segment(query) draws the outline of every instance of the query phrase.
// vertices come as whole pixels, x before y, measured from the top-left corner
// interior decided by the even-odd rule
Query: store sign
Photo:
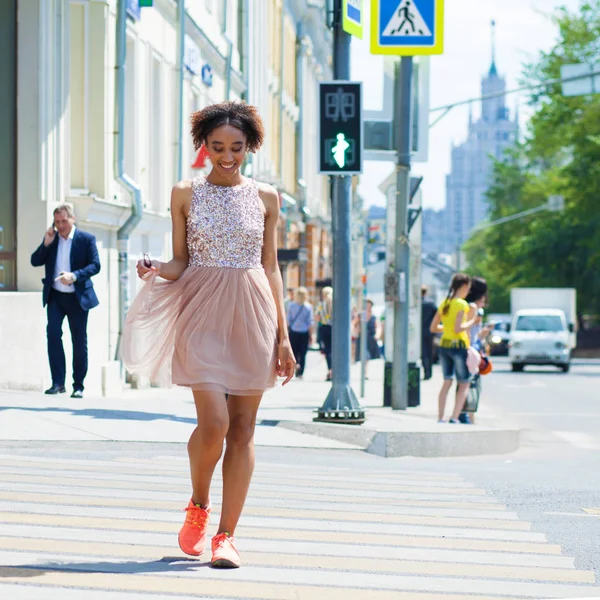
[[[141,17],[141,11],[140,4],[139,0],[127,0],[126,8],[128,16],[137,21],[139,21]]]
[[[207,63],[202,66],[201,75],[203,83],[209,87],[213,86],[213,71],[211,66]]]
[[[196,75],[200,72],[201,58],[201,53],[199,48],[189,35],[186,35],[184,39],[184,66],[188,71],[194,75]]]

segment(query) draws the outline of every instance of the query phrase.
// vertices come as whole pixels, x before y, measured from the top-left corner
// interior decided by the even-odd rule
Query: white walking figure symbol
[[[332,149],[332,153],[335,161],[341,169],[345,164],[345,153],[351,145],[347,142],[343,133],[339,133],[337,136],[337,141],[336,145]]]
[[[416,16],[410,12],[410,0],[406,5],[398,10],[398,15],[402,20],[398,28],[391,31],[392,35],[397,33],[401,33],[403,27],[406,24],[410,25],[411,31],[415,33],[415,25],[413,20]],[[407,30],[405,33],[406,34],[410,33]]]

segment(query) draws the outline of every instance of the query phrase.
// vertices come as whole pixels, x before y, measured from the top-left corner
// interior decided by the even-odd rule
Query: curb
[[[308,422],[278,421],[275,425],[286,429],[327,438],[361,447],[368,453],[384,457],[416,456],[421,457],[449,457],[489,455],[509,453],[518,450],[520,443],[520,429],[490,429],[474,431],[424,432],[390,431],[386,432],[371,430],[362,426]]]

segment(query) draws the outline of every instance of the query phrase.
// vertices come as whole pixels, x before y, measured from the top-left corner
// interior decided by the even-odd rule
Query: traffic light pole
[[[396,175],[396,213],[394,270],[396,274],[398,286],[394,307],[394,327],[391,406],[395,410],[405,410],[408,405],[408,354],[409,320],[409,281],[410,253],[408,223],[408,205],[410,193],[411,147],[411,116],[413,61],[412,55],[401,58],[400,73],[396,78],[396,87],[395,142],[397,150]]]
[[[320,421],[355,424],[362,424],[365,419],[364,411],[361,407],[351,386],[350,379],[351,337],[351,211],[351,175],[335,175],[333,179],[332,233],[333,243],[333,284],[332,333],[332,387],[314,420]],[[334,36],[334,47],[333,52],[335,80],[350,80],[350,35],[342,29],[342,0],[335,0],[333,20]]]

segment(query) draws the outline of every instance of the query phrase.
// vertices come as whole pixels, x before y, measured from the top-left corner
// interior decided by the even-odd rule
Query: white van
[[[513,318],[511,326],[511,337],[509,347],[509,357],[513,372],[521,372],[526,365],[554,365],[561,368],[563,372],[568,372],[570,367],[571,351],[569,339],[571,328],[567,321],[564,311],[556,309],[524,309],[516,312]]]

